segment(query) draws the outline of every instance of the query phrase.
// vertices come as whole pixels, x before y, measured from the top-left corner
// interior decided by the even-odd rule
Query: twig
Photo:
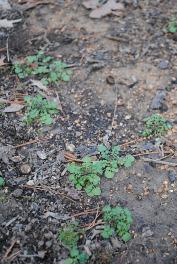
[[[10,246],[7,250],[3,258],[3,260],[6,260],[8,257],[13,248],[17,241],[16,239],[14,240],[13,240]]]
[[[118,104],[118,89],[116,84],[116,98],[114,110],[113,117],[112,119],[110,132],[112,133],[114,123],[117,110]]]
[[[6,46],[7,58],[8,64],[10,62],[10,58],[9,49],[9,37],[7,37]]]
[[[14,146],[14,148],[18,148],[28,145],[36,143],[42,141],[47,140],[52,138],[48,136],[47,137],[39,138],[26,142],[18,145]]]
[[[43,185],[44,186],[37,186],[33,185],[35,186],[27,185],[22,185],[21,187],[27,188],[28,189],[32,189],[36,190],[45,191],[49,192],[55,195],[59,195],[62,196],[67,199],[75,203],[77,202],[63,193],[60,192],[56,192],[48,187]]]
[[[106,223],[104,222],[100,219],[101,220],[99,220],[95,223],[94,224],[94,225],[87,224],[81,227],[86,227],[86,231],[89,230],[94,227],[98,225],[101,225]]]
[[[135,143],[141,142],[147,139],[148,138],[142,137],[144,138],[138,138],[134,140],[127,142],[126,142],[122,144],[120,144],[121,147],[125,147],[131,145]]]
[[[147,158],[143,158],[143,161],[147,162],[151,162],[159,164],[166,165],[170,166],[175,167],[177,166],[177,163],[174,163],[166,161],[151,159]]]
[[[159,154],[159,152],[157,151],[153,151],[155,152],[147,152],[143,153],[133,154],[134,157],[138,157],[148,155],[155,154]],[[163,159],[171,155],[171,154],[175,154],[173,153],[169,153],[169,150],[168,152],[166,151],[165,150],[164,154],[170,154],[168,156],[164,157],[163,158]]]
[[[97,210],[95,209],[88,209],[90,210],[86,210],[83,212],[72,215],[71,217],[76,217],[84,215],[97,213]]]

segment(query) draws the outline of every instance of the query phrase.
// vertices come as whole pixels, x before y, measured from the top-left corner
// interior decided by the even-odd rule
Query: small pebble
[[[175,182],[176,178],[176,173],[173,171],[169,171],[168,173],[168,177],[171,183]]]
[[[113,76],[109,75],[108,77],[107,75],[106,81],[108,84],[113,85],[115,84],[115,80]]]
[[[29,174],[31,172],[31,168],[30,165],[26,164],[22,164],[24,165],[21,165],[20,170],[22,174]]]
[[[45,243],[45,244],[47,248],[50,248],[52,245],[52,240],[50,240]]]
[[[165,60],[161,60],[158,66],[159,66],[159,68],[163,70],[168,69],[169,65],[169,61]]]
[[[47,157],[46,153],[43,151],[37,151],[37,155],[40,159],[45,160]]]
[[[124,119],[127,120],[131,119],[131,115],[126,115]]]
[[[75,145],[66,143],[65,147],[66,145],[66,150],[72,152],[76,151],[75,150]]]
[[[21,189],[17,189],[11,194],[15,197],[18,198],[22,196],[23,192],[23,190]]]

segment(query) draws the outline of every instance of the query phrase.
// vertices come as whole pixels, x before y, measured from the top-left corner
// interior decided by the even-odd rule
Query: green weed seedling
[[[30,124],[35,122],[38,121],[42,124],[48,125],[52,124],[53,120],[52,117],[53,115],[58,113],[57,105],[54,101],[50,101],[44,98],[40,95],[38,95],[34,97],[30,96],[25,96],[24,98],[26,105],[27,108],[26,111],[27,112],[25,117],[24,120],[27,124]]]
[[[97,196],[101,194],[101,190],[99,186],[100,185],[101,177],[102,175],[109,179],[113,178],[113,177],[120,167],[125,166],[123,167],[129,168],[133,163],[135,159],[132,155],[128,155],[121,157],[120,154],[120,146],[115,146],[110,149],[108,149],[102,144],[98,146],[99,157],[98,160],[94,161],[89,157],[84,157],[81,164],[76,163],[72,163],[68,165],[67,169],[70,174],[69,179],[74,185],[76,189],[80,190],[84,189],[88,196],[92,197]]]
[[[102,211],[103,213],[103,219],[107,224],[104,228],[101,234],[103,238],[108,238],[115,234],[119,237],[125,242],[129,241],[131,239],[131,235],[129,232],[130,227],[133,221],[131,212],[126,208],[118,207],[105,206]]]
[[[83,231],[79,229],[77,223],[71,223],[67,225],[66,226],[65,228],[60,230],[59,233],[59,239],[63,244],[63,245],[69,249],[69,256],[66,260],[65,258],[64,264],[73,264],[86,263],[89,257],[85,252],[82,252],[78,250],[78,246],[77,245],[80,238],[80,235],[83,234]]]
[[[77,223],[71,223],[67,224],[64,228],[59,231],[59,239],[64,245],[65,246],[71,248],[72,248],[76,247],[78,242],[80,238],[80,234],[81,234],[79,230],[78,231],[78,227]]]
[[[109,179],[114,177],[115,173],[118,172],[119,168],[123,166],[123,167],[127,168],[131,167],[135,159],[132,155],[128,154],[128,155],[122,157],[120,154],[120,150],[121,150],[119,146],[115,146],[110,149],[107,148],[102,144],[98,146],[98,150],[101,156],[102,161],[105,166],[104,167],[104,176]]]
[[[5,182],[4,178],[0,176],[0,188],[4,187],[5,183]]]
[[[157,114],[156,114],[151,115],[151,116],[144,119],[145,124],[145,128],[142,134],[144,137],[148,137],[152,136],[157,137],[164,136],[171,127],[172,127],[161,115]]]
[[[25,62],[21,63],[22,62],[18,62],[13,66],[15,72],[20,79],[24,79],[28,77],[32,77],[34,78],[35,76],[42,80],[43,84],[47,85],[50,83],[56,83],[59,81],[63,81],[68,82],[72,73],[72,72],[69,68],[68,70],[68,65],[59,60],[56,60],[54,57],[50,56],[46,56],[43,51],[39,51],[38,53],[32,56],[30,56],[26,57]]]
[[[86,157],[83,159],[83,163],[81,165],[74,163],[69,164],[67,168],[70,174],[69,179],[74,185],[76,188],[76,189],[80,190],[84,189],[88,195],[92,197],[93,196],[99,195],[101,194],[101,190],[98,186],[100,183],[100,178],[99,174],[103,173],[103,164],[98,161],[92,161],[90,157]]]
[[[177,21],[175,17],[173,17],[170,21],[168,25],[167,31],[171,33],[176,33],[177,31]]]
[[[70,250],[70,257],[66,259],[65,258],[64,264],[83,264],[87,262],[89,258],[89,256],[84,252],[79,251],[77,248],[74,248]]]

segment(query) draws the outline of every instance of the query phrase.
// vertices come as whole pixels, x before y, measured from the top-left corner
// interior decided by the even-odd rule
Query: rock
[[[33,211],[37,211],[39,208],[38,204],[34,202],[32,202],[31,207],[31,208]]]
[[[113,76],[110,75],[106,77],[106,82],[111,85],[114,85],[115,84],[115,80]]]
[[[115,249],[120,249],[122,246],[120,241],[115,237],[111,237],[110,239],[113,247]]]
[[[44,259],[46,252],[47,251],[38,251],[38,257],[42,259]]]
[[[30,186],[36,185],[35,184],[33,180],[29,180],[26,184]]]
[[[31,172],[31,168],[30,165],[26,164],[22,164],[24,165],[21,165],[20,170],[22,174],[29,174]]]
[[[32,224],[30,222],[27,226],[26,224],[25,231],[26,232],[28,232],[32,230]]]
[[[176,179],[176,173],[173,171],[169,171],[168,173],[168,177],[171,183],[174,183]]]
[[[49,233],[45,233],[44,236],[47,240],[51,240],[49,239],[53,238],[53,233],[51,232],[47,232]]]
[[[45,243],[45,244],[47,248],[50,248],[52,245],[52,240],[50,240]]]
[[[44,242],[45,241],[42,240],[38,241],[38,248],[39,248],[43,247],[44,243]]]
[[[11,194],[15,197],[18,198],[22,196],[23,192],[23,190],[21,189],[17,189]]]
[[[9,0],[0,0],[0,10],[3,9],[1,10],[6,10],[11,9],[11,7],[8,1]]]
[[[70,144],[66,143],[65,147],[66,145],[66,150],[72,152],[76,151],[75,150],[75,145],[74,144]]]
[[[131,115],[126,115],[124,119],[127,120],[131,119]]]
[[[47,157],[46,153],[43,151],[37,151],[37,155],[40,159],[45,160]]]
[[[154,233],[153,232],[150,228],[149,226],[144,226],[142,229],[142,237],[149,237],[153,236]]]
[[[166,96],[166,92],[163,90],[158,90],[156,93],[156,94],[152,101],[150,108],[153,110],[162,110],[163,108],[164,101]]]
[[[159,68],[163,70],[168,69],[169,65],[169,61],[167,60],[161,60],[158,66]]]

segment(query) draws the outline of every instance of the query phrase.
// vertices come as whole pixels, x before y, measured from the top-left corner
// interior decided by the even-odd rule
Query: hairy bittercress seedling
[[[24,121],[28,124],[38,121],[43,124],[49,125],[52,124],[53,120],[52,117],[53,115],[58,113],[57,105],[54,101],[50,101],[44,98],[40,95],[38,95],[34,97],[30,96],[25,96],[24,99],[27,107],[26,111],[26,115],[24,119]]]
[[[59,60],[56,60],[54,57],[50,56],[46,56],[43,51],[39,51],[38,53],[32,56],[27,56],[24,62],[18,62],[14,64],[14,70],[20,79],[23,79],[29,77],[33,77],[34,79],[35,75],[38,79],[42,80],[43,84],[47,85],[50,83],[56,83],[59,81],[64,81],[66,82],[70,80],[70,77],[72,73],[70,69],[68,69],[68,65]]]
[[[69,180],[75,185],[76,189],[80,190],[84,189],[88,196],[97,196],[101,194],[101,190],[99,186],[100,182],[100,178],[102,175],[109,179],[113,178],[113,177],[120,167],[124,167],[129,168],[133,163],[135,159],[132,155],[120,156],[120,146],[115,146],[110,149],[107,148],[103,145],[99,145],[98,148],[99,156],[99,160],[93,161],[90,157],[86,157],[83,159],[81,164],[76,163],[72,163],[68,165],[67,169],[70,173]]]

